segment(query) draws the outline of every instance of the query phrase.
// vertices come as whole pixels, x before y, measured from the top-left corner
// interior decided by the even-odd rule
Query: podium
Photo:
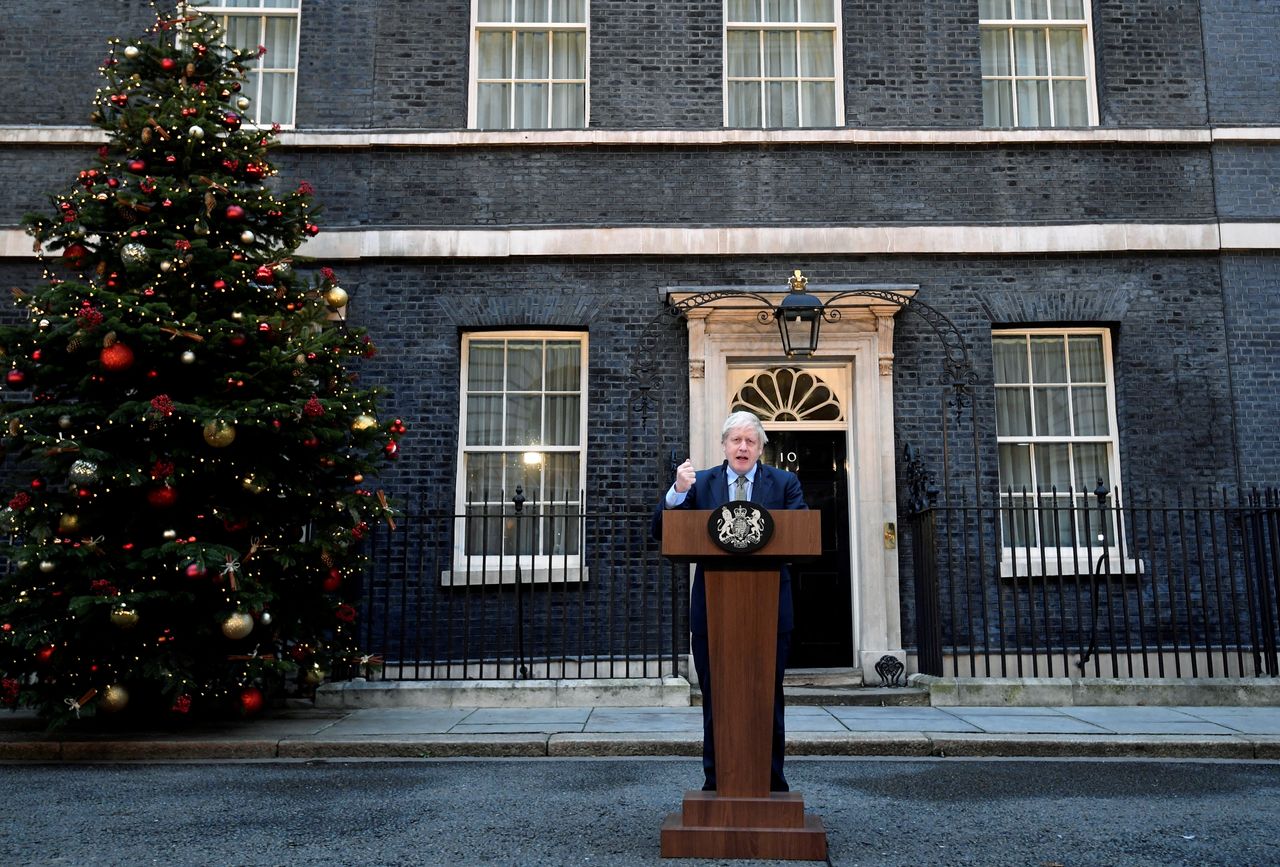
[[[661,857],[676,858],[823,860],[827,857],[826,834],[820,818],[806,812],[799,792],[770,793],[770,773],[780,566],[821,554],[821,514],[815,511],[779,510],[770,513],[775,528],[768,542],[752,554],[726,553],[711,537],[708,526],[712,511],[670,510],[663,513],[662,555],[674,561],[702,563],[707,601],[709,651],[712,675],[717,791],[686,791],[681,811],[668,815],[661,828]]]

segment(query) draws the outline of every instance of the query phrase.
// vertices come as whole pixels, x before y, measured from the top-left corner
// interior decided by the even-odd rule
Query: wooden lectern
[[[717,791],[687,791],[681,812],[669,814],[661,829],[661,857],[825,860],[827,851],[825,830],[819,817],[804,812],[803,798],[798,792],[770,793],[770,771],[780,568],[783,564],[817,557],[821,552],[821,516],[818,511],[790,510],[771,511],[775,531],[766,545],[751,555],[728,554],[711,539],[708,528],[711,511],[670,510],[663,513],[662,554],[673,561],[702,563],[707,600],[709,647],[713,688]]]

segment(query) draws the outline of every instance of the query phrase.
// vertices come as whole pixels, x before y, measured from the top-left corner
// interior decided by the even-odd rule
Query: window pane
[[[759,56],[759,31],[730,31],[728,35],[727,56],[727,74],[732,77],[755,76],[760,75]]]
[[[546,466],[545,477],[548,488],[548,499],[553,498],[560,501],[577,502],[579,498],[579,483],[580,479],[579,458],[577,454],[556,453],[548,455]]]
[[[228,45],[240,49],[256,49],[260,30],[260,22],[258,18],[239,15],[234,16],[227,16],[223,21],[225,31],[225,40]]]
[[[1067,492],[1071,485],[1070,460],[1070,446],[1065,444],[1040,444],[1034,448],[1034,460],[1036,476],[1035,483],[1039,490],[1047,492],[1055,488],[1060,492]]]
[[[799,7],[799,19],[806,22],[835,22],[834,11],[834,0],[800,0]]]
[[[509,32],[482,31],[478,33],[477,64],[478,76],[483,79],[500,78],[505,79],[511,77],[511,41],[513,34]]]
[[[1014,29],[1013,34],[1017,75],[1024,76],[1049,74],[1045,32],[1038,29]]]
[[[1049,82],[1042,80],[1016,81],[1018,121],[1019,126],[1051,126],[1049,98]]]
[[[580,398],[576,396],[550,396],[546,398],[546,445],[578,445],[580,440],[580,429],[579,420]]]
[[[797,18],[797,0],[764,0],[764,20],[771,22],[795,22]]]
[[[585,128],[585,116],[586,90],[583,84],[553,85],[552,126],[556,128]]]
[[[1033,377],[1035,383],[1067,383],[1065,347],[1065,339],[1061,336],[1045,336],[1033,335],[1030,339],[1030,347]]]
[[[261,98],[256,115],[258,123],[293,123],[294,72],[268,72],[262,74],[262,86]]]
[[[549,70],[548,59],[548,32],[544,31],[532,31],[515,33],[515,58],[514,69],[516,78],[547,78]]]
[[[1023,444],[1001,443],[999,447],[999,470],[1000,488],[1002,492],[1011,489],[1016,492],[1030,489],[1032,485],[1031,468],[1031,453],[1029,445]]]
[[[1050,28],[1048,34],[1054,76],[1085,76],[1084,37],[1083,29]]]
[[[759,11],[759,0],[729,0],[727,14],[728,20],[735,22],[754,22],[760,20]]]
[[[544,22],[548,20],[548,0],[514,0],[514,21],[519,22]]]
[[[1084,15],[1083,0],[1051,0],[1050,9],[1052,18],[1057,19],[1082,19]]]
[[[1067,339],[1070,357],[1071,381],[1075,383],[1104,383],[1106,379],[1101,336],[1091,335],[1087,336],[1072,336]]]
[[[520,486],[527,500],[536,500],[542,496],[542,463],[527,463],[523,452],[504,453],[504,463],[505,505],[510,511],[512,504],[508,501]],[[531,522],[527,522],[525,529],[525,546],[522,553],[529,553],[528,541]]]
[[[766,86],[767,116],[766,125],[770,127],[783,127],[788,128],[798,126],[797,86],[795,82],[789,81],[782,82],[769,82]]]
[[[1028,377],[1027,342],[1023,337],[995,337],[993,341],[993,355],[995,382],[998,384],[1025,383],[1030,381]]]
[[[547,99],[548,99],[548,86],[544,84],[517,84],[514,88],[514,127],[521,129],[538,129],[547,128],[549,123]]]
[[[559,32],[553,34],[553,77],[559,79],[585,79],[585,47],[586,33],[579,31],[577,32]]]
[[[510,20],[510,0],[479,0],[477,12],[478,20],[482,22],[501,22]]]
[[[558,23],[586,23],[586,0],[552,0],[551,7],[551,21]]]
[[[512,446],[536,445],[541,443],[542,435],[542,398],[538,396],[522,396],[508,395],[506,402],[507,413],[505,445]]]
[[[1078,491],[1091,492],[1095,489],[1099,479],[1111,489],[1111,483],[1107,458],[1108,443],[1079,443],[1074,446],[1074,455],[1076,467],[1076,483]]]
[[[581,352],[581,344],[577,341],[548,341],[546,345],[546,390],[551,391],[579,391],[581,386],[580,366]]]
[[[798,35],[800,60],[800,74],[807,77],[831,77],[835,75],[833,47],[833,34],[825,31],[800,31]]]
[[[1102,387],[1074,387],[1072,391],[1073,408],[1075,421],[1075,434],[1080,436],[1107,435],[1109,431],[1106,388]]]
[[[537,341],[512,341],[508,343],[506,388],[511,391],[536,391],[542,389],[542,343]]]
[[[998,75],[1005,76],[1010,74],[1009,49],[1009,39],[1010,31],[1006,29],[996,29],[986,28],[981,31],[981,46],[982,74],[989,76]]]
[[[465,493],[468,502],[494,501],[502,496],[502,455],[494,453],[472,453],[465,456]]]
[[[1080,80],[1054,81],[1055,125],[1075,127],[1087,126],[1089,122],[1086,82]]]
[[[502,398],[498,396],[469,395],[467,400],[466,437],[466,445],[473,446],[502,445]]]
[[[837,126],[837,120],[835,114],[835,85],[830,82],[806,82],[801,85],[805,114],[802,125],[808,127],[832,127]]]
[[[1042,19],[1048,17],[1048,0],[1013,0],[1014,16],[1020,19]]]
[[[1010,0],[980,0],[979,5],[979,15],[981,19],[1005,19],[1009,18]]]
[[[477,126],[481,129],[498,129],[507,128],[508,122],[509,85],[503,84],[480,84],[477,88]]]
[[[984,126],[993,127],[1008,127],[1014,124],[1012,96],[1012,81],[983,81],[983,88]]]
[[[756,82],[738,82],[730,81],[729,86],[729,102],[728,125],[732,127],[761,127],[760,103],[760,84]]]
[[[1035,413],[1035,436],[1069,436],[1071,432],[1068,405],[1068,393],[1065,387],[1037,388],[1033,390],[1033,401]]]
[[[468,356],[468,391],[502,391],[503,385],[504,343],[497,341],[472,341],[470,345]]]
[[[795,60],[797,35],[795,31],[766,31],[764,35],[764,63],[766,76],[796,76],[796,65]]]
[[[466,533],[465,554],[471,556],[497,555],[501,554],[501,545],[503,526],[503,520],[501,516],[501,506],[483,507],[468,507],[465,521]],[[469,567],[465,560],[455,567],[464,571]],[[480,569],[479,564],[474,564],[473,568]]]
[[[997,410],[997,436],[1027,436],[1032,435],[1030,403],[1030,390],[1023,388],[1000,388],[996,390]]]
[[[296,65],[297,19],[292,17],[273,17],[266,19],[264,45],[268,50],[266,55],[259,62],[271,68],[292,68]]]

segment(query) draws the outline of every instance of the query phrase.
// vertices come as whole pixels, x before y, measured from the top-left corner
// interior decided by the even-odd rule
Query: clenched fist
[[[674,485],[675,490],[680,493],[687,493],[695,482],[696,478],[696,472],[692,464],[690,459],[687,458],[676,470]]]

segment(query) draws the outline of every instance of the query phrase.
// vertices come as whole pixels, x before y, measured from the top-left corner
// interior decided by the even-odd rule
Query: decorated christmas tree
[[[215,19],[179,7],[136,41],[111,40],[92,119],[109,141],[54,202],[52,215],[26,218],[46,271],[34,289],[14,291],[26,323],[0,330],[8,396],[0,421],[8,492],[0,526],[12,542],[0,584],[0,702],[36,707],[52,724],[104,712],[165,715],[255,710],[281,686],[315,683],[358,662],[352,596],[361,566],[361,540],[375,521],[392,520],[384,495],[366,479],[396,450],[402,423],[378,421],[376,390],[359,387],[348,367],[374,352],[366,335],[344,323],[347,295],[329,268],[309,269],[293,252],[318,230],[311,188],[280,190],[268,155],[275,134],[246,121],[245,72],[260,52],[231,49]]]

